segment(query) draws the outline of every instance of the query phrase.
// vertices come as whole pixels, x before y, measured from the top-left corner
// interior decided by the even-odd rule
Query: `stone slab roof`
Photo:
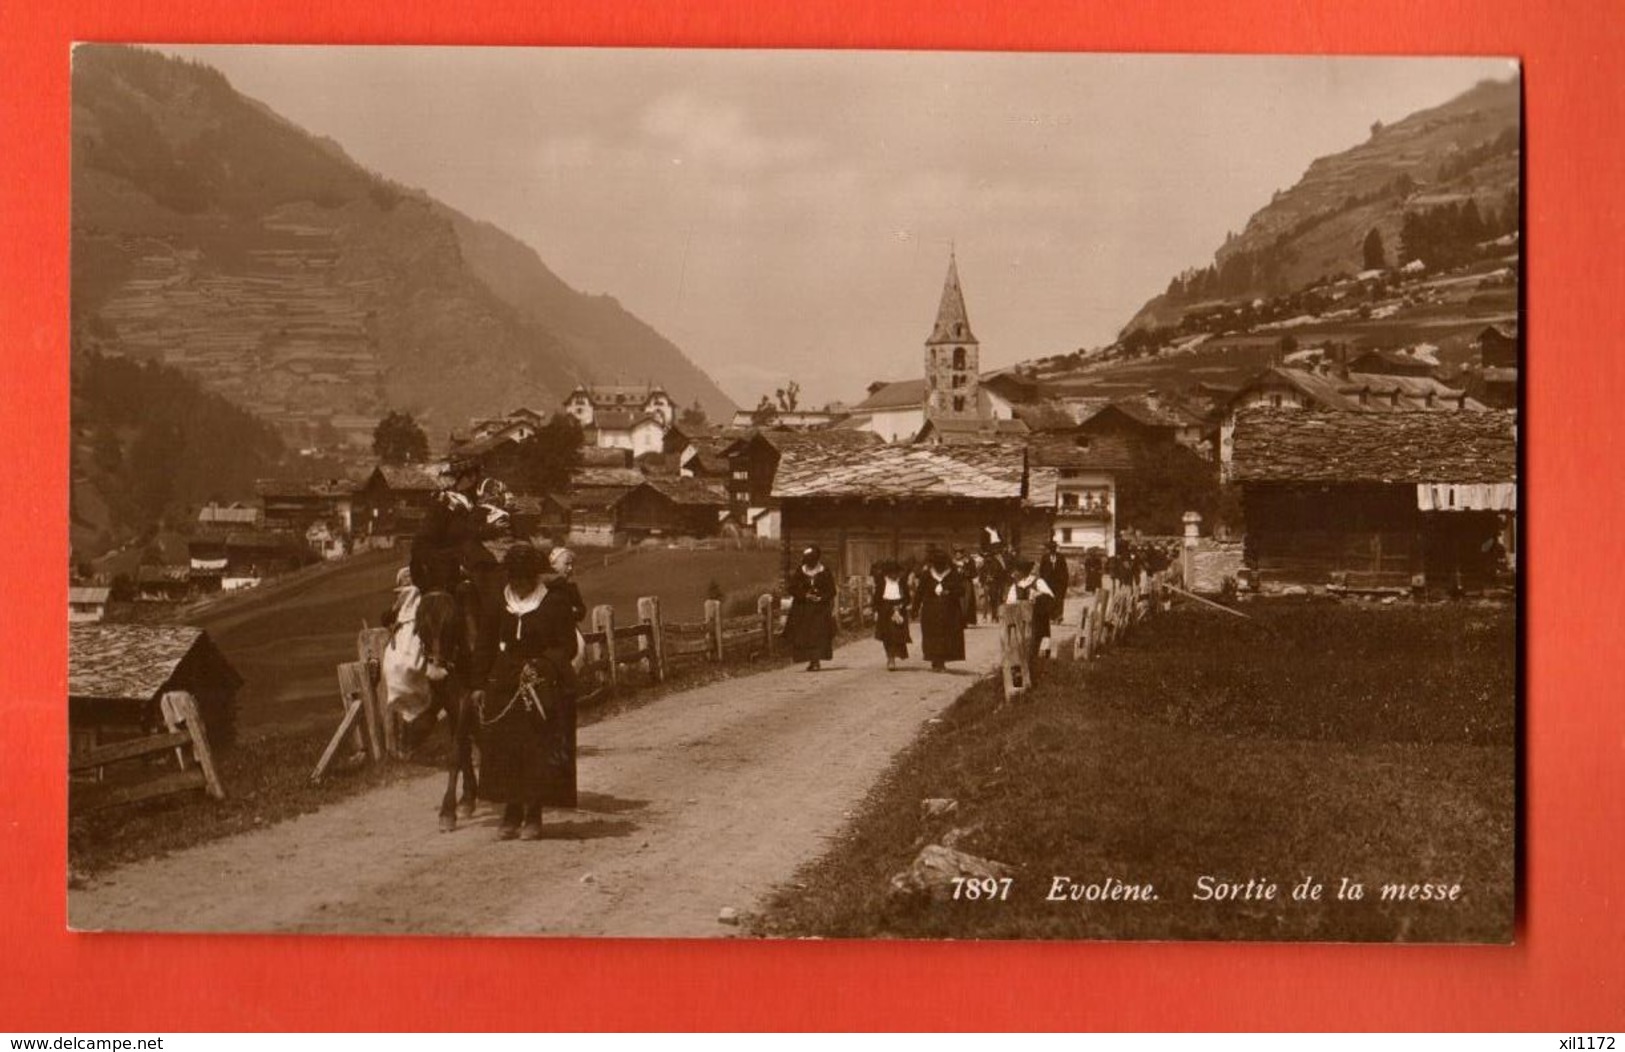
[[[779,499],[818,498],[932,500],[1021,500],[1034,505],[1053,506],[1056,479],[1053,469],[1033,468],[1024,488],[1024,476],[1027,472],[1026,450],[1018,446],[983,445],[959,446],[883,445],[860,450],[796,449],[787,450],[778,468],[772,495]]]
[[[1237,414],[1230,478],[1238,482],[1410,483],[1508,483],[1517,479],[1515,415],[1509,411],[1485,410],[1389,412],[1385,413],[1323,412],[1289,409],[1251,408]]]
[[[214,648],[204,630],[189,626],[92,623],[69,626],[69,697],[147,702],[161,690],[194,647]],[[216,651],[213,656],[236,687],[242,681]]]

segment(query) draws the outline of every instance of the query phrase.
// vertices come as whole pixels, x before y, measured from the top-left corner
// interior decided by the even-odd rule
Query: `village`
[[[267,662],[196,627],[298,607],[336,571],[383,591],[446,482],[448,464],[477,464],[484,477],[503,481],[507,539],[573,549],[608,566],[637,554],[646,597],[594,613],[588,642],[598,681],[621,692],[683,674],[685,654],[720,664],[781,661],[782,575],[805,548],[821,549],[840,587],[839,618],[863,632],[872,577],[893,560],[920,567],[934,550],[971,560],[997,549],[1035,561],[1050,547],[1070,566],[1071,594],[1061,595],[1059,655],[1093,660],[1145,616],[1170,608],[1176,599],[1239,610],[1270,596],[1368,605],[1509,602],[1516,563],[1516,430],[1511,409],[1518,357],[1515,331],[1486,325],[1472,343],[1477,360],[1448,378],[1424,356],[1380,348],[1307,355],[1287,351],[1237,384],[1103,396],[1047,386],[1022,369],[984,371],[956,259],[950,258],[917,378],[876,382],[849,407],[798,408],[793,387],[718,427],[680,414],[658,383],[580,386],[553,412],[522,407],[453,432],[438,458],[373,465],[363,480],[261,481],[255,502],[204,506],[185,540],[145,549],[177,554],[113,583],[75,583],[70,589],[70,716],[87,800],[108,756],[134,754],[143,739],[171,744],[193,733],[200,756],[264,748],[262,723],[288,691],[256,680],[310,679],[283,647]],[[354,744],[349,764],[411,759],[405,732],[365,680],[386,636],[362,631],[361,665],[337,664],[340,682],[357,688],[315,771],[317,779]],[[655,579],[683,573],[660,552],[750,565],[753,583],[727,604],[713,577],[705,612],[675,610]],[[527,445],[549,426],[580,432],[568,486],[550,492],[528,489]],[[109,797],[120,806],[189,787],[223,799],[226,781],[207,762],[182,781],[113,781]],[[1030,630],[1025,619],[1004,628],[1002,696],[1023,695],[1042,674],[1010,633]],[[796,926],[796,907],[781,905],[767,925]],[[315,679],[335,659],[315,656]],[[238,692],[256,700],[240,715]],[[166,724],[168,738],[140,738]]]
[[[282,52],[143,49],[93,46],[76,51],[66,725],[68,922],[78,930],[786,938],[1509,941],[1516,894],[1523,326],[1520,83],[1490,60],[1414,67],[1390,114],[1375,65],[1348,82],[1290,62],[1301,98],[1262,73],[1169,58],[1191,78],[1155,106],[1137,72],[1092,58],[920,57],[924,78],[877,54],[742,65],[713,52],[590,59],[542,51],[509,56],[541,79],[472,61],[446,84],[506,83],[489,97],[530,98],[509,131],[460,118],[455,91],[421,114],[368,81],[304,102]],[[1145,119],[1146,152],[1101,153],[1081,123],[1121,111]],[[1327,127],[1278,137],[1236,78]],[[815,85],[842,92],[871,130],[785,103]],[[577,60],[578,113],[536,86]],[[1069,120],[1052,128],[1003,119],[1042,100]],[[1082,69],[1123,93],[1109,104],[1074,91]],[[421,151],[375,123],[390,114],[424,130]],[[1241,141],[1258,169],[1216,181]]]
[[[1092,550],[1114,557],[1120,536],[1183,536],[1183,511],[1204,511],[1201,588],[1484,588],[1509,570],[1515,557],[1513,470],[1509,444],[1478,466],[1412,464],[1401,477],[1352,457],[1339,472],[1314,462],[1360,436],[1403,461],[1415,440],[1444,451],[1482,434],[1511,436],[1518,356],[1516,329],[1486,324],[1472,341],[1473,358],[1448,372],[1426,351],[1278,346],[1272,363],[1229,385],[1203,381],[1179,390],[1044,382],[1038,369],[981,370],[955,261],[951,261],[920,378],[874,382],[852,405],[803,410],[784,392],[720,425],[680,415],[659,383],[581,386],[556,411],[522,407],[451,433],[439,461],[374,464],[362,478],[260,480],[255,501],[201,507],[192,526],[111,559],[74,582],[70,620],[102,620],[110,604],[170,606],[411,538],[442,482],[445,457],[476,458],[486,474],[507,484],[514,535],[575,547],[612,549],[639,544],[723,542],[792,551],[816,541],[830,550],[844,573],[861,576],[884,557],[923,557],[928,546],[975,547],[978,528],[996,522],[1034,559],[1051,539],[1075,563]],[[578,422],[583,444],[566,488],[533,492],[523,483],[523,444],[555,416]],[[1362,521],[1321,500],[1322,522],[1282,506],[1294,486],[1349,493],[1347,507],[1370,510],[1369,488],[1424,487],[1428,497],[1409,510]],[[1136,509],[1133,498],[1145,487],[1161,488]],[[939,515],[940,498],[950,498],[953,519]],[[861,498],[840,498],[844,478]],[[1272,420],[1269,409],[1306,410]],[[1235,495],[1220,507],[1221,484]],[[944,472],[966,475],[943,486]]]

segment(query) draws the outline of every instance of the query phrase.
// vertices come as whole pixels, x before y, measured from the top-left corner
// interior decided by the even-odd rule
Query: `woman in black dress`
[[[800,565],[790,575],[787,589],[792,601],[785,623],[794,661],[808,661],[807,671],[819,671],[822,661],[832,659],[833,652],[835,581],[832,573],[823,565],[818,547],[809,547],[803,553]]]
[[[568,589],[548,589],[540,579],[546,562],[533,546],[521,541],[510,548],[503,561],[507,579],[494,634],[487,639],[479,694],[481,771],[480,792],[486,799],[505,804],[499,838],[537,840],[542,837],[542,807],[576,807],[576,684],[572,665],[577,645],[574,611]]]
[[[1033,668],[1039,655],[1050,653],[1051,624],[1057,610],[1057,596],[1030,559],[1017,562],[1015,579],[1012,583],[1005,598],[1006,603],[1030,602],[1032,606],[1028,652],[1029,668]]]
[[[887,660],[887,671],[895,671],[898,660],[907,658],[910,639],[908,620],[912,602],[912,596],[901,566],[897,562],[888,560],[878,565],[873,605],[876,623],[875,638],[882,642]]]
[[[918,591],[914,601],[922,638],[922,653],[934,671],[943,672],[948,661],[964,661],[965,653],[962,611],[963,581],[953,568],[947,554],[940,550],[933,550],[928,557],[928,567],[921,576]]]

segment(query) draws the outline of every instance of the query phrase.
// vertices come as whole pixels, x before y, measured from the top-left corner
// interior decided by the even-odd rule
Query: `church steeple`
[[[975,342],[975,338],[971,331],[958,272],[956,256],[951,249],[949,265],[934,327],[928,343],[963,341]]]
[[[933,330],[925,345],[925,370],[927,382],[925,413],[927,420],[944,419],[972,419],[981,416],[979,401],[979,344],[970,327],[955,256],[951,249],[948,269]]]

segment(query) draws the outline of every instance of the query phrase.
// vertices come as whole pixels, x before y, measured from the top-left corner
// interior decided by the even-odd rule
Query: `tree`
[[[578,421],[572,415],[560,413],[555,415],[532,435],[518,444],[515,477],[505,480],[515,491],[532,494],[552,493],[567,489],[573,472],[580,467],[582,460],[583,433]]]
[[[1176,535],[1182,532],[1183,512],[1193,510],[1203,515],[1204,521],[1212,521],[1219,505],[1219,486],[1217,466],[1183,446],[1168,441],[1139,446],[1133,453],[1134,468],[1120,477],[1117,485],[1119,526],[1157,535]]]
[[[775,390],[775,397],[779,410],[783,412],[792,412],[796,410],[799,399],[800,385],[794,380],[790,380],[786,387]]]
[[[751,415],[752,425],[759,427],[765,427],[771,425],[777,416],[778,410],[773,401],[767,396],[763,394]]]
[[[421,463],[427,460],[428,454],[427,436],[410,413],[391,411],[377,425],[374,432],[373,451],[386,464],[406,464]]]
[[[1386,269],[1388,265],[1385,247],[1379,230],[1373,226],[1365,237],[1362,247],[1364,269],[1368,270],[1379,269]]]
[[[682,428],[703,430],[709,426],[708,415],[697,398],[690,407],[683,409],[679,415],[678,424]]]

